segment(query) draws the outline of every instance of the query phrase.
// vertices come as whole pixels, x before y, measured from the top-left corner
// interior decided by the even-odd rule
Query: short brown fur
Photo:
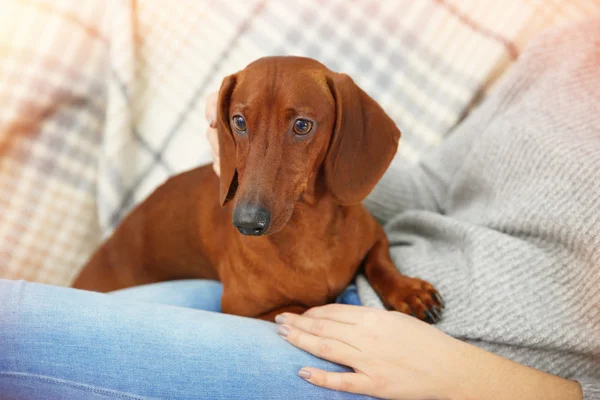
[[[224,79],[219,95],[218,117],[221,169],[221,178],[216,177],[210,166],[199,167],[170,178],[127,216],[108,240],[96,251],[73,284],[77,288],[104,292],[154,282],[192,278],[219,279],[223,284],[222,312],[271,320],[278,312],[288,311],[298,312],[334,301],[363,265],[365,275],[388,307],[426,319],[439,312],[438,292],[427,282],[401,275],[391,261],[384,231],[361,204],[388,167],[397,149],[400,133],[394,123],[377,104],[346,75],[334,73],[314,60],[297,57],[267,57],[256,61],[241,71]],[[248,202],[261,203],[272,213],[272,219],[265,236],[244,236],[231,224],[234,207]],[[314,121],[312,131],[304,137],[293,134],[292,124],[299,117]],[[231,124],[233,115],[244,115],[248,131],[240,135]]]

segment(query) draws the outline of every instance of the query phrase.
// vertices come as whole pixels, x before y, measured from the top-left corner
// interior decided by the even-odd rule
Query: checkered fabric
[[[382,105],[404,133],[395,163],[415,162],[423,152],[437,145],[496,82],[518,56],[525,44],[542,29],[600,13],[599,0],[514,0],[502,2],[493,0],[246,0],[177,0],[107,0],[5,0],[0,7],[0,178],[0,276],[67,285],[101,238],[108,236],[126,213],[169,176],[210,160],[210,150],[205,137],[204,98],[219,87],[222,78],[264,55],[301,55],[316,58],[334,70],[350,74],[358,84]]]
[[[79,266],[97,243],[99,235],[96,208],[96,192],[97,170],[105,113],[106,95],[107,35],[101,32],[102,19],[105,14],[102,1],[0,1],[0,277],[63,284],[67,284]]]

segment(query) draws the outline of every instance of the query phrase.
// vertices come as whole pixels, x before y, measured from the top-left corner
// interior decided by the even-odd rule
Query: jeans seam
[[[156,400],[159,398],[151,397],[141,396],[118,391],[116,390],[99,387],[51,377],[47,376],[20,372],[0,372],[0,378],[5,377],[21,378],[23,379],[27,378],[47,383],[65,386],[73,388],[111,396],[124,399],[135,400]]]

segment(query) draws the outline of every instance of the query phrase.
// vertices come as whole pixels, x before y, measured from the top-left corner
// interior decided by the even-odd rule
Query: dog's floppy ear
[[[225,77],[219,91],[217,113],[217,126],[219,147],[220,169],[220,198],[221,206],[223,206],[234,197],[238,184],[236,165],[236,147],[229,121],[229,111],[231,98],[237,79],[236,74]]]
[[[341,205],[353,205],[360,204],[372,190],[390,164],[396,152],[401,133],[393,121],[377,103],[355,84],[351,78],[344,74],[331,73],[327,78],[327,82],[335,100],[336,116],[334,130],[324,166],[325,178],[329,190]]]

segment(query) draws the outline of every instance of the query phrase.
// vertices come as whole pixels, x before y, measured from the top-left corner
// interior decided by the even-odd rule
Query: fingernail
[[[310,371],[303,369],[301,369],[298,373],[298,375],[304,379],[310,379],[311,375]]]
[[[287,336],[289,332],[289,327],[283,325],[278,327],[277,332],[281,337],[285,339]]]
[[[286,316],[281,314],[280,314],[275,317],[275,322],[278,324],[284,324],[286,320]]]
[[[216,119],[214,115],[211,115],[209,119],[209,124],[211,128],[215,128],[216,126]]]

